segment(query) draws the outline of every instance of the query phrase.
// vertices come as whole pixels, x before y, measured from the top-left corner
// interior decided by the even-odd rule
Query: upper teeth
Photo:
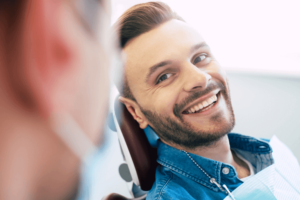
[[[198,104],[194,105],[193,107],[189,108],[187,112],[189,113],[193,113],[198,111],[210,105],[217,100],[217,97],[218,96],[214,95],[211,97],[206,99]]]

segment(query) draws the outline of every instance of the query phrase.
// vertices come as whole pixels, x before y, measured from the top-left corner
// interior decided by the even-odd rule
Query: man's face
[[[127,57],[126,66],[126,76],[129,88],[137,101],[132,104],[137,113],[140,109],[140,127],[145,128],[148,124],[155,130],[162,140],[169,143],[176,144],[192,149],[198,146],[208,145],[230,132],[234,125],[234,116],[231,105],[228,85],[225,73],[220,67],[202,38],[196,31],[185,23],[177,20],[171,20],[152,30],[133,39],[125,46],[124,51]]]

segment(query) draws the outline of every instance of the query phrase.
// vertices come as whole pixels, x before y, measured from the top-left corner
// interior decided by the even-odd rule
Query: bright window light
[[[296,0],[251,0],[246,1],[234,0],[208,0],[204,1],[200,0],[164,0],[171,8],[181,16],[190,24],[196,28],[210,46],[215,56],[222,66],[229,71],[237,71],[284,76],[291,76],[300,77],[300,14],[299,10],[300,6],[300,1]],[[134,0],[112,0],[112,18],[113,22],[127,9],[136,4],[148,1]]]

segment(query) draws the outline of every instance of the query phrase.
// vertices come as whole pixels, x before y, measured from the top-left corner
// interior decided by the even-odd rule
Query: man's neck
[[[247,165],[246,163],[236,156],[237,155],[231,151],[228,135],[223,136],[219,141],[215,142],[209,146],[203,147],[198,147],[192,150],[181,147],[180,147],[176,145],[169,144],[163,141],[165,143],[175,148],[189,152],[200,156],[231,165],[236,169],[239,178],[243,178],[249,176],[250,174],[250,170]]]
[[[230,147],[229,140],[227,135],[226,135],[223,137],[218,141],[208,146],[204,147],[198,147],[192,150],[185,150],[187,151],[200,156],[214,160],[225,163],[233,165],[234,163],[234,161]]]

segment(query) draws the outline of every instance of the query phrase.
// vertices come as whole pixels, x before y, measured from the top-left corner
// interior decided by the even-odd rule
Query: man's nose
[[[184,67],[184,84],[183,88],[186,92],[190,92],[196,90],[204,90],[208,85],[212,78],[210,74],[209,75],[205,69],[203,69],[199,68],[194,65],[190,63],[188,65]]]

